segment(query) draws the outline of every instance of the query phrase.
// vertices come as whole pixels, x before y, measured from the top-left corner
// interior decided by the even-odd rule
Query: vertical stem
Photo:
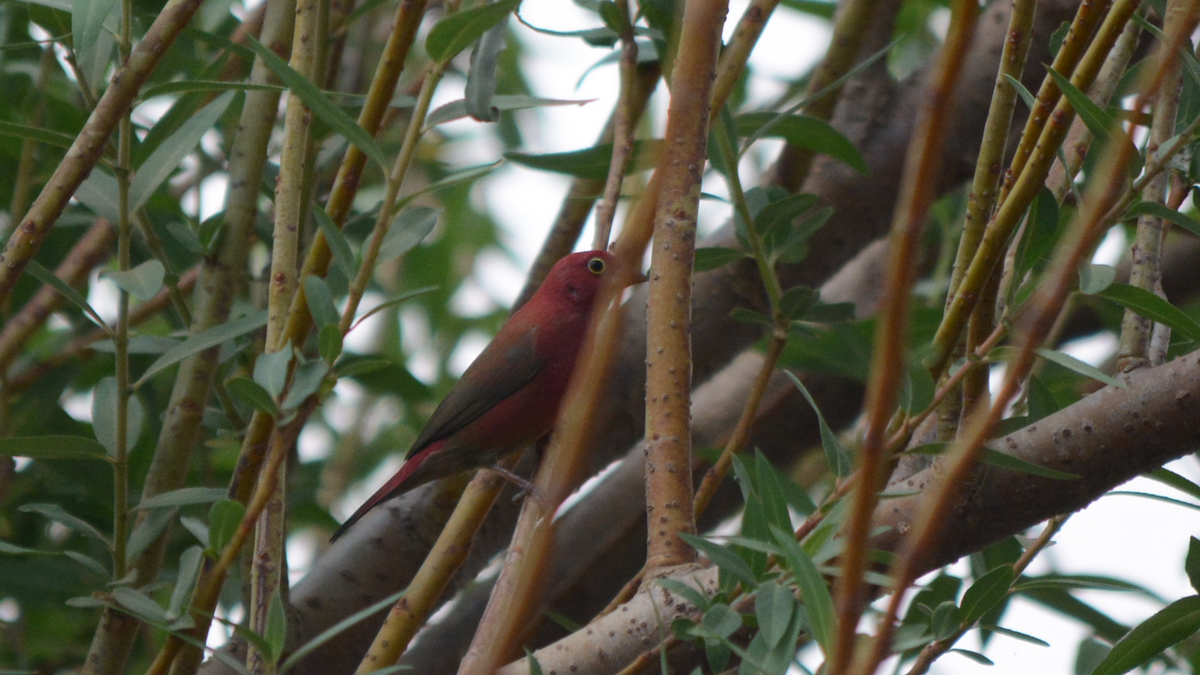
[[[1139,217],[1135,238],[1131,251],[1132,262],[1129,279],[1130,285],[1157,293],[1161,283],[1161,254],[1167,227],[1162,218],[1146,214]],[[1182,67],[1176,59],[1162,78],[1159,88],[1154,94],[1154,111],[1146,153],[1152,155],[1175,134],[1176,119],[1182,82]],[[1150,364],[1149,351],[1153,322],[1131,310],[1126,309],[1123,317],[1117,363],[1118,372],[1127,372]],[[1143,203],[1164,204],[1170,171],[1162,171],[1148,182],[1142,193]],[[1184,20],[1182,0],[1171,0],[1167,5],[1164,28]]]
[[[867,419],[861,455],[860,477],[855,488],[849,520],[844,529],[846,544],[841,576],[835,584],[839,620],[836,643],[830,658],[829,674],[840,675],[851,670],[856,634],[864,594],[863,575],[866,563],[871,516],[878,500],[877,492],[887,460],[886,451],[888,425],[894,414],[898,385],[905,369],[905,339],[912,286],[915,280],[918,245],[935,191],[945,137],[943,131],[955,100],[954,92],[980,9],[975,0],[958,0],[951,5],[953,13],[947,39],[931,77],[931,83],[907,156],[891,232],[892,252],[884,283],[884,295],[864,407]]]
[[[707,132],[712,102],[712,89],[721,33],[728,6],[724,0],[690,0],[684,8],[683,25],[672,79],[673,85],[665,139],[667,149],[656,173],[662,180],[656,208],[647,319],[646,480],[648,529],[647,574],[664,567],[693,562],[695,552],[679,536],[695,531],[691,474],[691,344],[690,337],[692,282],[697,214],[701,179],[707,155]]]

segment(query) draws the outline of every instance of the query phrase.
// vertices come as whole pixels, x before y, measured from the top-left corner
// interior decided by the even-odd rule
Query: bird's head
[[[634,270],[627,270],[617,258],[607,252],[594,250],[570,254],[561,259],[549,272],[538,294],[546,293],[573,306],[590,307],[602,283],[617,283],[619,289],[645,280],[645,276]]]

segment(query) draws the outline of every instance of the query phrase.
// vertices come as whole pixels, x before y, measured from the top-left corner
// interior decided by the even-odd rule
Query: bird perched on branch
[[[333,534],[335,540],[377,504],[398,496],[422,484],[474,468],[490,466],[506,454],[527,447],[551,431],[580,350],[592,309],[603,282],[621,288],[646,279],[638,271],[624,269],[618,260],[605,251],[587,251],[567,255],[552,268],[540,288],[523,307],[513,314],[439,405],[406,455],[406,463]]]

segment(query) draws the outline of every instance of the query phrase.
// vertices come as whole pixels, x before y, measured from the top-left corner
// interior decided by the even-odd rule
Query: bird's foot
[[[519,490],[513,498],[514,503],[523,499],[535,491],[533,483],[523,477],[518,475],[507,469],[497,464],[487,467],[491,470],[499,474],[507,480],[517,486]]]

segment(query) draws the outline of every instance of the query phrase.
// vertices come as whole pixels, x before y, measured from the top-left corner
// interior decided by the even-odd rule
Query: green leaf
[[[1128,388],[1124,383],[1110,376],[1087,363],[1061,352],[1045,348],[1040,348],[1035,351],[1040,356],[1070,370],[1108,385],[1123,389]]]
[[[1051,68],[1047,68],[1047,72],[1053,79],[1078,115],[1095,138],[1101,141],[1107,140],[1114,130],[1113,118],[1088,98],[1086,94],[1073,84],[1064,76]],[[1118,130],[1117,133],[1123,136],[1123,132]]]
[[[328,364],[332,365],[341,354],[343,347],[343,337],[338,325],[326,325],[319,330],[318,335],[318,352],[321,358]]]
[[[976,580],[964,594],[961,602],[962,618],[965,623],[972,624],[982,617],[992,608],[1004,600],[1015,577],[1013,566],[1008,565],[1000,565]]]
[[[772,233],[777,228],[789,226],[795,218],[817,206],[819,200],[815,195],[800,193],[772,202],[761,209],[754,217],[754,224],[756,231],[765,236]]]
[[[295,369],[291,387],[280,407],[284,411],[288,411],[298,407],[311,395],[317,392],[323,383],[325,376],[329,373],[330,365],[324,361],[318,360],[298,365]]]
[[[741,615],[730,608],[726,603],[715,603],[706,610],[700,625],[710,634],[722,638],[727,638],[742,627],[743,623]]]
[[[1043,187],[1035,198],[1025,225],[1025,233],[1020,242],[1017,269],[1022,277],[1030,270],[1038,267],[1045,262],[1055,243],[1059,228],[1060,209],[1056,197],[1048,188]]]
[[[585,179],[603,180],[607,177],[612,155],[612,143],[607,143],[576,151],[533,155],[524,153],[510,152],[504,154],[505,158],[522,165],[535,169],[565,174]],[[662,140],[641,140],[635,142],[626,174],[638,173],[654,167],[662,150]]]
[[[491,105],[499,111],[509,111],[543,107],[576,105],[581,106],[591,103],[594,99],[578,100],[554,99],[520,95],[497,95],[492,98]],[[464,118],[469,115],[465,99],[459,99],[443,105],[430,112],[425,121],[426,129],[451,121]]]
[[[283,92],[287,88],[275,85],[258,84],[247,82],[236,82],[217,80],[188,80],[167,82],[146,88],[141,92],[139,98],[144,101],[160,96],[194,92],[235,91],[266,91]]]
[[[266,631],[264,636],[269,647],[270,658],[273,662],[277,662],[284,650],[287,631],[287,617],[280,591],[277,587],[271,597],[268,611]]]
[[[107,43],[111,50],[112,38],[111,34],[106,35],[104,24],[111,19],[115,27],[117,17],[116,10],[118,6],[117,0],[74,0],[71,4],[71,15],[72,37],[76,60],[81,71],[92,75],[103,70],[107,65],[107,61],[97,51],[106,52],[107,50],[97,49]],[[101,87],[95,76],[86,78],[88,84],[92,86],[94,91]],[[102,42],[102,37],[108,38]]]
[[[93,170],[84,182],[77,188],[73,197],[82,203],[98,215],[115,224],[119,221],[118,189],[116,179],[100,170]]]
[[[1027,406],[1029,410],[1028,423],[1034,423],[1057,411],[1059,407],[1053,394],[1040,378],[1036,376],[1030,376],[1027,387]]]
[[[356,275],[358,268],[357,262],[343,233],[324,210],[320,208],[313,208],[312,212],[320,230],[333,255],[335,261],[347,278],[352,278]]]
[[[669,592],[683,598],[696,607],[702,610],[706,610],[710,605],[710,599],[696,588],[676,579],[666,578],[656,580],[656,583],[661,586]]]
[[[793,384],[797,387],[813,409],[817,416],[824,450],[827,462],[832,472],[839,477],[848,476],[852,469],[852,464],[848,454],[828,425],[811,395],[801,381],[789,371],[784,370],[785,374],[792,380]]]
[[[1080,292],[1086,295],[1094,295],[1101,292],[1107,288],[1116,280],[1116,269],[1111,266],[1094,264],[1085,262],[1079,266]]]
[[[378,371],[390,367],[394,365],[392,361],[386,359],[370,358],[357,358],[353,359],[344,359],[338,363],[335,372],[338,377],[351,377]]]
[[[829,589],[823,577],[810,557],[795,539],[793,533],[772,526],[771,530],[775,540],[785,550],[785,556],[800,589],[802,603],[807,611],[809,622],[812,626],[813,636],[826,655],[830,655],[836,634],[838,619]]]
[[[1036,109],[1037,104],[1036,97],[1018,80],[1005,73],[1004,77],[1008,84],[1013,87],[1023,101],[1030,110]]]
[[[340,315],[337,309],[331,292],[324,279],[315,275],[307,275],[303,281],[305,296],[309,311],[317,328],[319,329],[331,326],[336,327],[340,319]]]
[[[751,257],[744,252],[733,248],[717,247],[702,247],[696,249],[694,267],[696,272],[703,272],[712,270]]]
[[[204,134],[212,130],[233,99],[235,92],[226,92],[215,99],[190,118],[156,148],[139,166],[129,186],[129,210],[134,211],[143,206],[152,194],[180,165],[186,156],[192,153]],[[144,301],[148,299],[137,296]]]
[[[788,143],[830,156],[844,163],[864,175],[870,175],[869,167],[853,143],[828,123],[813,117],[802,115],[781,115],[771,112],[752,112],[736,116],[736,129],[739,136],[751,136],[750,142],[760,137],[784,138]]]
[[[124,271],[107,271],[104,276],[108,277],[120,288],[143,302],[150,300],[162,287],[165,276],[165,269],[161,262],[151,259],[132,269]]]
[[[69,550],[62,553],[70,559],[91,572],[101,579],[107,581],[111,581],[111,575],[105,565],[93,558],[77,551],[71,551]]]
[[[400,257],[415,248],[436,226],[440,210],[422,206],[413,206],[400,211],[395,217],[380,247],[377,259],[381,262]]]
[[[800,319],[817,300],[817,292],[807,286],[795,286],[784,292],[779,298],[779,309],[788,321]]]
[[[708,556],[721,571],[742,584],[744,588],[757,588],[758,583],[751,569],[743,559],[730,549],[698,536],[686,534],[680,534],[684,541],[702,553]]]
[[[129,537],[126,549],[127,559],[133,559],[138,556],[159,537],[166,528],[174,519],[176,512],[175,508],[153,509],[137,526]]]
[[[460,52],[480,38],[488,30],[502,21],[520,5],[520,0],[500,0],[497,2],[454,13],[439,20],[430,30],[425,43],[426,51],[432,61],[439,63],[446,63]]]
[[[53,288],[74,304],[82,309],[89,318],[111,335],[111,330],[96,311],[81,294],[67,284],[61,279],[35,261],[30,260],[25,268],[29,275]]]
[[[1076,480],[1080,478],[1078,475],[1054,470],[984,447],[981,462],[994,466],[1023,473],[1061,480]]]
[[[198,546],[191,546],[180,557],[179,571],[168,606],[167,613],[169,619],[173,619],[181,615],[185,602],[190,598],[192,589],[199,574],[200,566],[203,559],[203,549]]]
[[[228,491],[224,488],[188,487],[165,492],[146,499],[133,508],[137,510],[151,509],[165,507],[174,507],[198,504],[209,503],[225,498]]]
[[[40,128],[27,126],[5,121],[0,121],[0,135],[7,135],[25,138],[38,142],[60,148],[70,148],[74,142],[74,137],[69,135]]]
[[[85,521],[68,513],[59,504],[34,503],[20,506],[18,510],[22,512],[39,514],[47,519],[61,524],[78,533],[100,542],[111,549],[111,542],[93,526]]]
[[[1147,215],[1155,217],[1179,226],[1200,237],[1200,222],[1179,211],[1171,209],[1161,204],[1150,202],[1141,202],[1130,209],[1127,215],[1132,218]]]
[[[113,589],[112,594],[115,601],[135,616],[153,623],[167,623],[167,618],[165,610],[144,594],[127,587],[122,586]]]
[[[408,194],[397,202],[397,209],[404,207],[423,194],[433,193],[448,187],[470,182],[490,173],[501,164],[502,160],[490,163],[466,168],[452,173],[438,180],[428,184],[412,193]]]
[[[115,456],[117,447],[117,397],[116,378],[111,376],[101,379],[93,391],[92,414],[93,431],[98,441],[107,449],[110,456]],[[127,449],[132,447],[140,436],[144,415],[141,403],[137,398],[131,396],[128,401],[127,432],[126,444]]]
[[[785,636],[797,603],[791,591],[778,583],[770,581],[759,586],[755,601],[755,612],[758,622],[760,632],[770,647],[776,646]]]
[[[0,456],[27,457],[34,459],[81,459],[108,460],[107,452],[103,445],[89,438],[74,436],[50,435],[46,436],[17,437],[0,438]]]
[[[1195,634],[1200,628],[1200,596],[1188,596],[1172,603],[1133,629],[1113,646],[1112,650],[1095,669],[1091,675],[1121,675],[1143,664],[1166,649]]]
[[[209,548],[214,551],[221,552],[237,530],[245,514],[245,507],[238,502],[230,499],[222,499],[215,502],[210,509],[208,522]]]
[[[1051,646],[1049,643],[1034,636],[996,625],[986,624],[981,624],[979,628],[989,631],[1027,643],[1045,647]]]
[[[1145,476],[1182,492],[1200,501],[1200,486],[1186,478],[1165,468],[1160,468],[1145,475]]]
[[[381,167],[386,174],[390,168],[382,149],[371,136],[348,115],[333,103],[328,96],[302,75],[293,69],[283,60],[252,37],[247,37],[247,41],[259,57],[288,87],[294,93],[323,121],[361,150],[364,154]]]
[[[409,589],[404,589],[386,597],[375,603],[343,619],[320,633],[309,641],[293,651],[283,663],[279,665],[277,672],[281,675],[286,672],[311,653],[343,633],[349,628],[360,622],[378,614],[382,610],[389,607],[406,594]],[[396,668],[373,671],[372,675],[384,675],[385,671],[394,672]]]
[[[39,554],[45,552],[34,549],[27,548],[15,545],[4,541],[0,541],[0,554],[16,555]]]
[[[1200,590],[1200,540],[1193,536],[1189,540],[1189,545],[1185,560],[1185,564],[1184,569],[1193,588]]]
[[[278,415],[279,411],[270,393],[263,387],[249,378],[237,377],[226,382],[226,388],[231,395],[255,409],[274,417]]]
[[[255,363],[253,374],[253,380],[264,388],[267,393],[273,398],[279,397],[283,392],[287,382],[293,355],[293,350],[290,343],[285,343],[281,349],[275,352],[267,352],[259,356]]]
[[[256,330],[266,325],[268,312],[264,310],[241,318],[235,319],[191,337],[177,347],[164,354],[150,366],[138,381],[133,384],[133,388],[138,388],[154,375],[166,368],[177,363],[185,358]]]
[[[953,648],[947,651],[959,654],[981,665],[991,666],[995,663],[983,655],[977,652],[960,648]]]
[[[1200,340],[1200,326],[1189,316],[1159,296],[1149,291],[1126,284],[1114,283],[1098,295],[1137,313],[1146,318],[1163,324],[1192,340]]]
[[[947,639],[955,633],[963,622],[963,613],[951,599],[941,603],[936,607],[930,620],[930,629],[938,640]]]

